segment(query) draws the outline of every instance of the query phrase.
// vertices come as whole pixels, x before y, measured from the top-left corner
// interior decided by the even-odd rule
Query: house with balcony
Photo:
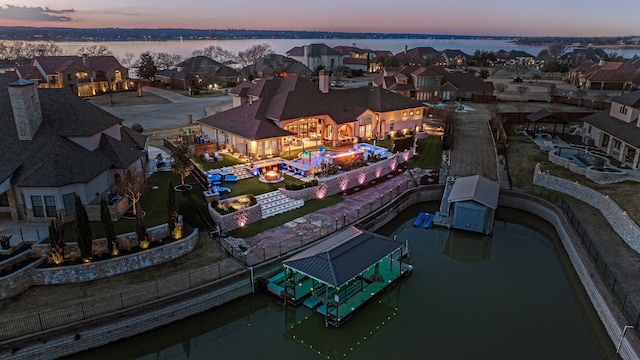
[[[640,169],[640,95],[640,91],[634,91],[612,99],[610,109],[601,111],[585,117],[583,127],[583,142],[589,146],[594,146],[602,150],[608,155],[618,160],[628,167],[634,170]]]
[[[316,73],[320,70],[325,70],[332,72],[343,66],[342,60],[345,56],[323,43],[315,43],[307,45],[295,47],[286,52],[286,55],[291,58],[300,62]]]
[[[132,86],[128,77],[128,69],[120,64],[114,56],[85,56],[38,56],[31,60],[29,65],[16,68],[17,73],[23,78],[34,81],[39,88],[64,88],[81,97],[100,95],[110,91],[120,91],[127,90]]]
[[[66,89],[39,89],[33,81],[19,78],[15,73],[0,74],[0,140],[2,147],[0,154],[0,213],[10,214],[11,219],[47,223],[60,216],[66,221],[73,219],[75,212],[75,195],[79,196],[83,204],[98,207],[101,196],[113,200],[127,175],[144,171],[147,162],[146,155],[147,137],[121,125],[121,119],[80,98]],[[99,211],[93,215],[99,216]]]
[[[202,126],[202,131],[221,146],[246,156],[256,159],[278,156],[293,139],[315,140],[319,144],[333,147],[358,143],[361,139],[382,138],[390,136],[412,133],[422,126],[422,120],[426,108],[422,103],[378,87],[364,87],[338,90],[330,89],[329,73],[321,72],[317,83],[294,76],[267,78],[241,84],[229,92],[234,98],[232,109],[203,118],[198,121]]]

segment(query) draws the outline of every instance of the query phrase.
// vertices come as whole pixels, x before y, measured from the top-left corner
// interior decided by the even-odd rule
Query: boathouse
[[[284,261],[284,282],[283,297],[287,300],[299,301],[303,294],[309,294],[309,298],[304,302],[307,307],[314,308],[325,317],[325,324],[338,327],[351,316],[353,312],[384,290],[393,285],[397,280],[411,272],[412,266],[404,262],[407,248],[402,242],[354,227],[350,227],[331,236],[321,243],[305,250]]]
[[[498,183],[478,175],[456,178],[453,184],[447,200],[449,207],[448,216],[453,228],[488,234],[492,232],[494,216],[498,203],[499,191],[500,187]]]

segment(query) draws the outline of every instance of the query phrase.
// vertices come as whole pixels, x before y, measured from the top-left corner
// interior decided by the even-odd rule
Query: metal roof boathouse
[[[332,236],[321,243],[303,251],[284,261],[284,282],[282,295],[286,302],[298,303],[306,297],[305,306],[315,309],[325,317],[325,324],[338,327],[351,316],[354,311],[378,294],[394,284],[398,279],[411,273],[412,266],[404,262],[407,249],[402,242],[354,227],[350,227]]]

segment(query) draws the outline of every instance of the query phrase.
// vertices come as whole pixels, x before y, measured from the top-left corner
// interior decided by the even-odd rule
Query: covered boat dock
[[[411,273],[412,266],[404,262],[405,243],[354,227],[350,227],[332,236],[321,243],[303,251],[284,261],[284,288],[282,294],[285,301],[296,303],[300,301],[302,292],[311,296],[306,302],[308,307],[314,308],[325,317],[325,325],[339,326],[352,316],[353,312],[392,285],[402,277]],[[301,292],[301,287],[308,288]]]

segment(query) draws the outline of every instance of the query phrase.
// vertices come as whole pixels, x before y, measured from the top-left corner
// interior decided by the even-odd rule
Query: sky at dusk
[[[401,2],[374,0],[332,0],[316,1],[282,0],[271,2],[260,0],[227,1],[207,0],[109,0],[82,1],[72,0],[5,0],[0,7],[0,26],[15,26],[99,28],[105,27],[138,28],[243,29],[264,30],[301,30],[469,35],[524,36],[615,36],[640,35],[637,19],[640,12],[640,0],[619,0],[612,2],[589,0],[539,0],[535,1],[513,0],[459,0],[455,2],[441,1],[409,0]]]

